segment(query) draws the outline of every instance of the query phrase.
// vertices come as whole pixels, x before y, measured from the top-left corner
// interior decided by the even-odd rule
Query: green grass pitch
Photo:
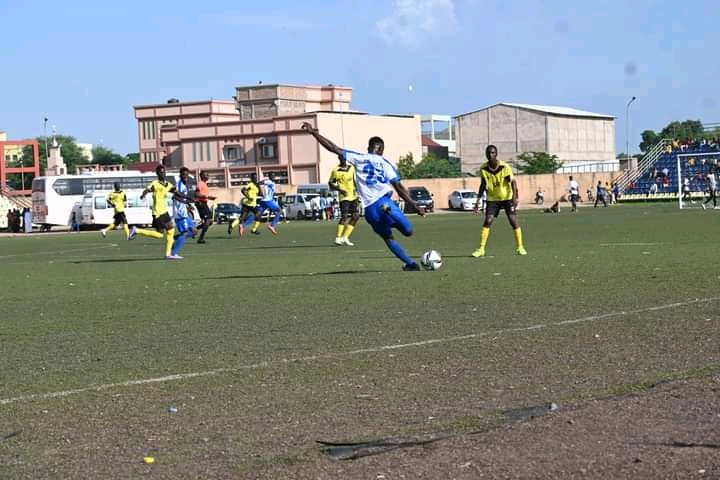
[[[263,228],[261,236],[227,237],[225,225],[213,225],[203,246],[188,241],[181,261],[163,261],[163,241],[141,238],[128,242],[118,230],[103,240],[98,232],[0,238],[0,379],[0,478],[138,478],[149,468],[163,478],[242,478],[251,472],[269,475],[292,463],[320,461],[315,440],[352,441],[431,432],[486,428],[498,423],[498,411],[553,402],[561,404],[634,390],[663,379],[703,375],[720,368],[720,298],[717,262],[718,212],[695,209],[679,211],[675,205],[621,205],[554,215],[524,209],[519,213],[528,256],[516,256],[511,228],[503,214],[494,222],[484,258],[470,257],[478,242],[481,217],[460,213],[411,216],[415,235],[398,239],[415,259],[430,247],[442,253],[444,266],[436,272],[402,272],[401,265],[362,219],[352,239],[356,247],[334,246],[335,222],[294,222],[280,225],[276,238]],[[152,467],[141,464],[147,454],[157,458]]]

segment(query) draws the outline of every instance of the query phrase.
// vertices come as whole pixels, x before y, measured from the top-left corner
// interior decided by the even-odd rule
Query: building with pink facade
[[[234,100],[217,100],[181,102],[174,99],[164,104],[134,106],[137,121],[140,159],[144,162],[161,162],[170,167],[186,166],[194,171],[204,170],[208,172],[211,186],[222,188],[237,187],[246,183],[251,173],[263,175],[273,171],[278,184],[326,183],[338,159],[318,145],[314,139],[301,130],[302,123],[306,121],[319,128],[322,133],[340,145],[350,149],[364,151],[369,137],[376,135],[383,137],[386,143],[385,157],[394,162],[410,152],[416,160],[422,157],[420,120],[419,116],[391,115],[371,115],[350,110],[352,88],[331,85],[322,86],[260,85],[237,87]]]

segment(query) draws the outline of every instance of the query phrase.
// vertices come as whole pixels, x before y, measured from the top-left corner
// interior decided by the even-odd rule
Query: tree
[[[127,160],[127,164],[131,164],[140,162],[140,158],[139,153],[130,153],[125,156]]]
[[[659,137],[662,138],[673,138],[682,140],[689,139],[695,139],[702,138],[704,133],[704,128],[700,120],[686,120],[681,122],[677,121],[674,121],[669,124],[660,132]]]
[[[102,146],[95,146],[92,150],[94,164],[95,163],[102,165],[111,165],[124,164],[128,163],[128,158],[114,152],[110,149]]]
[[[661,139],[657,134],[657,133],[651,130],[646,130],[641,133],[642,142],[639,145],[639,147],[642,152],[646,152]]]
[[[399,158],[397,166],[401,177],[406,179],[415,178],[415,169],[416,167],[414,162],[412,153],[408,151],[408,154]]]
[[[521,154],[517,157],[522,163],[517,166],[518,171],[523,174],[538,174],[553,173],[563,166],[556,155],[543,152],[526,152]]]
[[[77,145],[74,137],[61,135],[56,135],[54,138],[61,147],[61,154],[69,172],[74,172],[74,167],[78,165],[87,164],[89,160],[83,150]],[[37,137],[39,148],[40,166],[41,174],[44,174],[47,167],[46,159],[48,155],[45,148],[47,142],[48,149],[52,147],[53,137]],[[32,146],[27,146],[23,148],[23,158],[25,162],[32,162]],[[24,163],[28,165],[32,163]]]
[[[460,165],[457,161],[452,163],[445,159],[439,158],[432,154],[426,154],[419,164],[415,167],[414,178],[456,178],[461,176],[461,170]]]

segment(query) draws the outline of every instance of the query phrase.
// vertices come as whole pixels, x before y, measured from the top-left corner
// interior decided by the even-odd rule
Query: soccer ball
[[[421,257],[421,264],[425,270],[436,270],[440,268],[443,264],[441,255],[437,251],[433,250],[427,250]]]

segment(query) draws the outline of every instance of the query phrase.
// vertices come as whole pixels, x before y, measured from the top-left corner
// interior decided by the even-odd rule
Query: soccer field
[[[639,389],[665,379],[702,376],[720,370],[720,325],[716,236],[720,219],[717,211],[683,210],[667,205],[622,205],[553,215],[530,209],[519,212],[528,256],[515,256],[513,235],[504,214],[494,223],[484,258],[470,257],[478,242],[481,217],[460,213],[411,216],[416,234],[399,240],[415,258],[430,247],[441,252],[445,265],[436,272],[406,272],[362,219],[352,238],[355,247],[336,247],[334,222],[293,222],[279,225],[280,235],[226,236],[226,225],[212,226],[205,245],[187,242],[182,261],[164,261],[162,241],[141,238],[128,242],[118,230],[104,239],[97,232],[0,238],[0,343],[2,353],[0,395],[0,478],[281,478],[296,465],[328,463],[315,441],[350,441],[491,428],[506,420],[498,412],[554,402],[561,405]],[[156,458],[152,466],[141,463],[144,456]]]

